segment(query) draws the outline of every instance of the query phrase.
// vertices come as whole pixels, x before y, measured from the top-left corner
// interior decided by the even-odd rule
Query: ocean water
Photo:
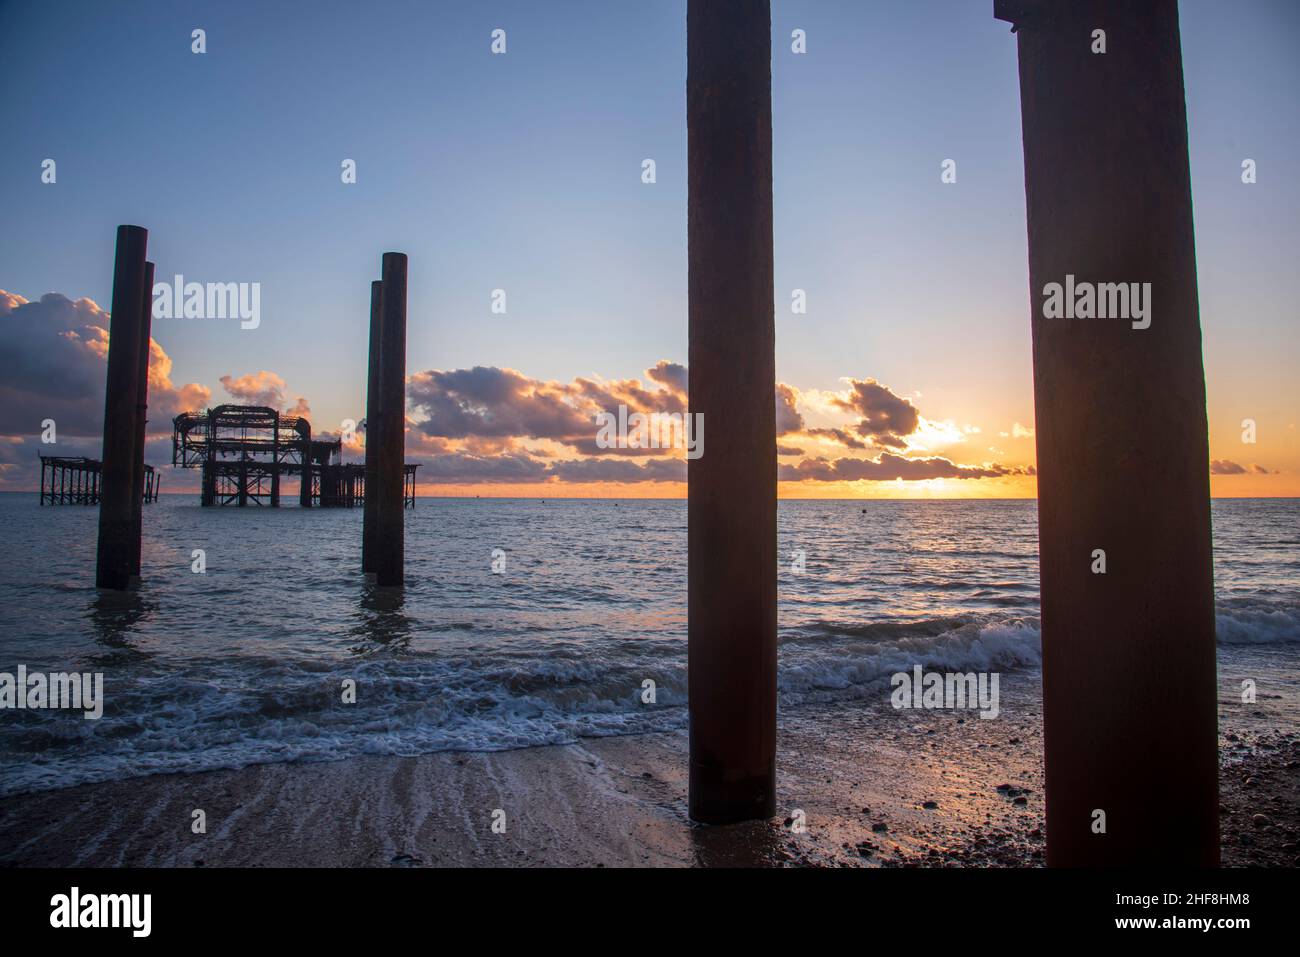
[[[35,494],[1,493],[0,670],[103,672],[104,718],[51,710],[0,711],[0,795],[138,775],[373,754],[411,755],[441,750],[494,750],[686,727],[686,506],[682,501],[423,499],[407,517],[407,587],[400,595],[367,588],[359,578],[360,510],[200,509],[196,496],[168,496],[146,509],[143,588],[128,595],[100,595],[93,587],[97,511],[82,507],[39,508]],[[918,663],[943,670],[1035,671],[1040,665],[1034,501],[805,501],[780,503],[780,709],[882,696],[890,674]],[[1220,673],[1268,675],[1290,721],[1300,685],[1300,500],[1220,500],[1213,507]],[[193,549],[206,552],[206,574],[191,572]],[[342,703],[343,682],[356,682],[356,704]],[[640,700],[646,679],[657,687],[653,707]],[[494,548],[504,551],[504,573],[492,573]],[[791,570],[796,549],[805,553],[803,574]]]

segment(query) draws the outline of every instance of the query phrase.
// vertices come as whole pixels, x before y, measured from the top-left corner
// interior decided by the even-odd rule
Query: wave
[[[576,742],[583,738],[682,730],[688,725],[685,641],[625,641],[594,654],[557,647],[453,655],[389,651],[359,660],[291,663],[268,658],[193,659],[182,673],[159,666],[149,673],[112,669],[105,674],[105,718],[91,722],[57,711],[11,711],[0,731],[0,796],[152,774],[207,770],[289,761],[331,761],[359,755],[411,756],[443,751],[494,751]],[[890,675],[915,667],[948,672],[1001,672],[1041,668],[1041,638],[1036,617],[991,613],[882,622],[809,621],[783,630],[779,639],[778,693],[780,709],[887,697]],[[1300,641],[1300,615],[1294,609],[1233,598],[1216,615],[1220,646]],[[344,682],[355,682],[355,703],[344,703]]]
[[[1234,602],[1226,608],[1222,603],[1216,610],[1216,637],[1219,645],[1251,645],[1300,642],[1300,610],[1288,607],[1266,606],[1240,607]]]
[[[7,769],[0,781],[0,794],[8,795],[149,774],[209,770],[285,761],[326,761],[367,754],[410,756],[442,751],[494,751],[575,742],[583,738],[681,730],[687,726],[685,646],[683,641],[670,651],[657,642],[644,653],[624,648],[601,656],[569,657],[540,653],[471,657],[404,654],[378,657],[351,665],[293,664],[267,659],[193,661],[188,674],[167,672],[129,677],[106,673],[104,719],[86,722],[52,710],[13,712],[1,744]],[[939,619],[902,625],[884,624],[817,636],[831,626],[782,635],[777,689],[782,709],[814,701],[853,700],[880,693],[890,674],[916,665],[966,671],[1038,664],[1037,631],[1033,625]],[[343,703],[344,682],[355,682],[355,703]]]
[[[1037,620],[1030,618],[999,619],[981,618],[946,618],[855,626],[838,626],[821,623],[783,636],[778,681],[780,703],[785,706],[871,697],[881,694],[891,675],[921,665],[924,669],[968,673],[1026,669],[1041,667],[1041,646]]]

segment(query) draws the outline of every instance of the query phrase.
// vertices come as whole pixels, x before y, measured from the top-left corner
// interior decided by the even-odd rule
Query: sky
[[[681,454],[660,458],[592,448],[595,412],[613,407],[683,410],[687,333],[685,0],[648,2],[50,3],[0,2],[0,223],[0,489],[34,488],[36,453],[97,455],[116,225],[145,225],[160,278],[261,284],[261,323],[253,330],[227,320],[155,319],[148,462],[170,462],[169,415],[222,402],[255,401],[308,414],[318,434],[364,418],[369,288],[388,249],[409,254],[407,460],[419,462],[422,494],[683,496]],[[772,2],[776,355],[783,497],[1024,497],[1036,494],[1023,171],[1015,39],[986,0],[883,2]],[[1295,310],[1300,187],[1286,163],[1300,152],[1300,4],[1185,0],[1181,13],[1214,495],[1300,495],[1300,327]],[[197,488],[197,475],[168,472],[163,488]],[[60,423],[57,449],[39,441],[46,416]],[[1256,160],[1258,182],[1241,183],[1242,159]],[[943,160],[956,160],[957,182],[940,182]],[[791,52],[793,29],[806,31],[807,53]],[[506,53],[492,54],[492,30],[505,30]],[[792,290],[806,292],[806,313],[791,312]],[[206,31],[206,53],[192,53],[193,29]],[[42,182],[43,160],[56,160],[56,182]],[[346,159],[356,162],[356,183],[340,181]],[[505,313],[492,312],[493,290],[505,290]],[[1243,419],[1255,421],[1255,443],[1243,443]],[[643,182],[643,160],[655,160],[655,182]]]

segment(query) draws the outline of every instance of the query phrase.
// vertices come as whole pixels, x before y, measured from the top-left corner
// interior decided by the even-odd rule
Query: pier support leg
[[[314,464],[310,434],[299,439],[301,467],[301,481],[299,491],[299,508],[312,508],[312,476]]]
[[[104,417],[96,581],[97,587],[124,591],[129,586],[134,558],[138,549],[132,503],[141,494],[135,480],[136,419],[138,415],[142,304],[144,298],[147,230],[138,226],[118,226],[112,300]]]
[[[148,489],[144,465],[144,453],[146,438],[149,362],[150,350],[152,303],[155,264],[147,261],[145,267],[144,292],[142,297],[140,327],[140,354],[137,371],[138,383],[133,459],[133,485],[137,492],[132,501],[133,538],[132,575],[137,582],[141,574],[143,503],[148,500]]]
[[[217,434],[215,410],[209,409],[207,413],[207,436],[205,460],[202,473],[202,491],[201,506],[213,506],[217,505],[216,494],[217,485],[216,472],[216,438]]]
[[[367,384],[364,477],[362,563],[363,574],[372,575],[375,571],[376,548],[375,541],[378,514],[376,498],[379,424],[380,349],[382,322],[382,279],[371,283],[368,370]]]
[[[696,822],[721,823],[771,817],[775,811],[776,665],[776,476],[771,107],[771,32],[769,0],[690,0],[688,11],[687,121],[688,125],[689,409],[708,423],[706,452],[688,463],[688,630],[690,734],[689,813]]]
[[[270,480],[271,485],[270,494],[270,505],[274,508],[280,507],[280,473],[281,459],[280,430],[279,426],[280,418],[277,413],[273,429],[273,449]]]
[[[380,429],[376,473],[377,510],[375,538],[375,565],[376,583],[380,586],[402,586],[404,579],[404,501],[405,376],[407,256],[399,253],[385,253],[383,257],[380,352],[379,413]]]
[[[1178,12],[1175,0],[995,0],[995,15],[1017,26],[1026,191],[1035,391],[1044,694],[1047,856],[1055,866],[1211,866],[1218,863],[1216,666],[1209,502],[1207,426]],[[1145,318],[1045,318],[1044,305],[1049,284],[1149,283]],[[1105,31],[1106,53],[1093,53],[1097,29]]]

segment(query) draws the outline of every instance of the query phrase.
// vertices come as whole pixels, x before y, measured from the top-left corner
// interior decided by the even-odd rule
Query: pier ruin
[[[83,457],[40,456],[41,476],[39,499],[41,505],[98,505],[100,497],[100,480],[102,465],[101,460]],[[162,474],[146,463],[143,467],[142,503],[156,502]]]
[[[299,479],[298,500],[299,507],[349,508],[364,504],[366,492],[365,466],[343,462],[341,438],[313,438],[310,422],[303,417],[285,414],[269,407],[226,404],[201,412],[182,413],[173,420],[173,467],[202,469],[200,501],[202,506],[281,506],[281,482],[287,475]],[[403,506],[414,509],[416,464],[405,463],[403,471]]]

